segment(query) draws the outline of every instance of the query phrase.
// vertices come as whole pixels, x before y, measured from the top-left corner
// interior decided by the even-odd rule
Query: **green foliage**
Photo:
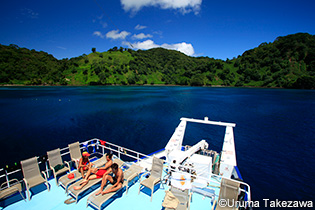
[[[272,43],[263,43],[258,47],[254,49],[246,51],[243,55],[236,59],[234,66],[238,68],[237,73],[244,76],[244,85],[253,83],[253,81],[262,81],[262,86],[273,87],[298,88],[314,88],[314,84],[310,84],[312,81],[311,77],[315,75],[314,71],[315,49],[315,36],[305,33],[299,33],[290,35],[283,37],[279,37]],[[302,81],[307,82],[308,85],[302,85]]]
[[[92,53],[88,55],[84,54],[75,58],[58,60],[48,53],[30,50],[13,45],[5,46],[0,44],[0,84],[47,85],[147,85],[161,84],[170,85],[185,85],[198,86],[213,85],[236,86],[256,86],[315,89],[315,36],[305,33],[299,33],[278,38],[272,43],[263,43],[256,48],[247,51],[237,58],[222,60],[206,57],[191,57],[177,51],[160,48],[136,51],[129,49],[114,47],[106,52],[96,52],[96,48],[92,47]]]

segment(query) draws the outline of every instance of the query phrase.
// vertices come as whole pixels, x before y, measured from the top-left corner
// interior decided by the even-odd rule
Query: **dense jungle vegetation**
[[[135,50],[114,47],[106,52],[97,52],[95,47],[88,56],[84,54],[76,58],[58,60],[48,53],[22,48],[12,44],[8,46],[0,45],[0,84],[5,85],[88,85],[169,85],[212,86],[218,85],[223,86],[240,86],[296,88],[315,89],[315,36],[305,33],[299,33],[278,38],[272,43],[263,43],[256,47],[231,60],[222,60],[206,57],[191,57],[177,51],[158,48],[147,50]]]

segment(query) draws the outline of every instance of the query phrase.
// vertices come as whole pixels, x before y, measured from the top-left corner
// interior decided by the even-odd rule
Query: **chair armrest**
[[[23,180],[27,188],[28,188],[28,183],[26,179],[24,177]]]
[[[47,176],[46,175],[43,171],[41,172],[44,176],[44,178],[46,181],[47,183]],[[53,171],[54,171],[54,170],[53,169]]]
[[[161,182],[161,178],[156,178],[156,180],[155,178],[153,182],[155,186],[156,183],[156,181],[157,183],[159,179]]]
[[[50,166],[50,168],[53,172],[53,173],[55,177],[55,171],[54,167]],[[46,176],[46,175],[45,174],[45,176]]]
[[[2,185],[7,185],[7,182],[3,182],[0,187],[1,188],[4,186]]]
[[[75,162],[76,165],[76,161],[79,166],[79,159],[71,158],[71,161],[69,162]]]
[[[146,173],[142,174],[139,181],[141,182],[142,177],[150,173],[151,172],[144,172]]]
[[[64,161],[64,164],[67,165],[67,166],[69,170],[70,173],[71,171],[70,163],[66,161]]]

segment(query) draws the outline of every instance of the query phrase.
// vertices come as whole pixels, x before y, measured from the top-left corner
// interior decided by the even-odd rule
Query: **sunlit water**
[[[315,145],[315,91],[307,90],[258,89],[240,88],[206,88],[184,87],[35,87],[11,88],[1,87],[0,92],[0,115],[1,167],[37,155],[43,155],[48,151],[58,147],[62,148],[75,141],[83,141],[93,138],[99,138],[148,154],[159,149],[164,148],[179,122],[180,117],[203,118],[207,116],[212,120],[237,123],[234,131],[238,165],[245,181],[251,185],[253,200],[271,199],[292,200],[311,200],[315,198],[313,175],[315,171],[314,157]],[[207,140],[211,149],[221,151],[224,132],[224,128],[205,125],[197,126],[188,124],[186,135],[184,140],[184,144],[193,144],[203,139]]]

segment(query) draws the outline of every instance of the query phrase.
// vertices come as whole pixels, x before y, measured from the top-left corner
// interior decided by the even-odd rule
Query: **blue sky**
[[[225,0],[221,1],[205,0],[75,0],[62,0],[45,1],[31,0],[25,1],[15,0],[1,2],[0,18],[1,29],[0,38],[0,44],[6,45],[13,44],[30,49],[47,52],[58,59],[75,57],[90,53],[94,46],[99,53],[115,47],[131,48],[130,42],[134,50],[161,47],[178,50],[190,56],[206,56],[224,60],[227,58],[231,59],[240,55],[247,50],[257,47],[263,42],[273,42],[277,37],[300,32],[315,34],[314,14],[315,0],[267,0],[235,1]]]

